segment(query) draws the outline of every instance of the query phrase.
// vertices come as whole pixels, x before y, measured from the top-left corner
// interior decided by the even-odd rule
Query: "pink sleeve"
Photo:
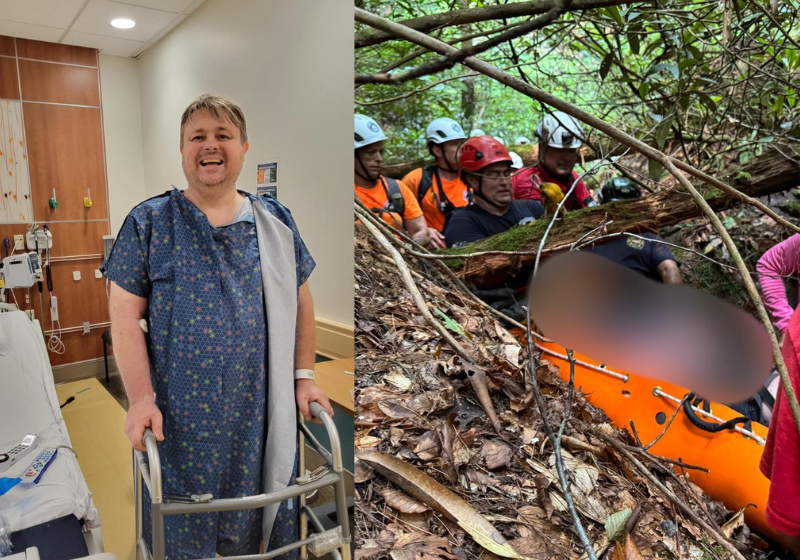
[[[800,234],[795,234],[786,240],[772,247],[759,259],[756,268],[764,297],[764,303],[771,314],[776,328],[782,333],[785,329],[793,313],[786,296],[784,281],[784,277],[800,270]]]
[[[784,534],[792,536],[800,536],[800,476],[800,438],[782,384],[778,392],[765,448],[760,465],[761,472],[770,480],[770,484],[766,515],[767,521],[772,528]],[[788,335],[783,347],[783,355],[792,384],[796,390],[800,387],[800,369],[797,352],[798,320],[787,328]]]

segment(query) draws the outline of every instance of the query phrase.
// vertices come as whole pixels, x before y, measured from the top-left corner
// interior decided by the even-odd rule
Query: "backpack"
[[[421,205],[424,198],[433,185],[433,180],[435,176],[438,188],[438,194],[434,190],[434,195],[437,202],[437,207],[444,216],[446,226],[453,212],[456,208],[446,195],[443,189],[436,165],[422,168],[422,174],[418,189],[418,201]],[[468,190],[468,202],[472,205],[472,192]]]
[[[374,213],[381,215],[386,212],[391,216],[392,212],[400,215],[401,219],[401,223],[397,224],[400,229],[404,228],[402,222],[404,215],[405,203],[401,189],[397,180],[391,178],[380,176],[381,184],[387,196],[388,204],[388,208],[370,208]],[[393,221],[397,221],[392,217]]]

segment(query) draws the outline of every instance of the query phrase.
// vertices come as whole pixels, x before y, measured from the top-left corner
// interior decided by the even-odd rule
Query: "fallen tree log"
[[[663,190],[638,200],[616,202],[584,210],[567,213],[559,217],[548,235],[544,248],[546,250],[574,242],[583,236],[611,221],[602,233],[635,232],[657,232],[660,228],[698,217],[703,213],[687,193],[681,190]],[[502,281],[520,268],[534,263],[539,245],[549,222],[546,217],[526,226],[516,227],[509,231],[447,252],[456,255],[456,260],[445,262],[463,278],[479,286],[493,285]],[[725,181],[747,195],[757,197],[784,191],[800,185],[800,164],[797,157],[800,147],[796,147],[787,156],[775,151],[770,151],[724,177]],[[701,187],[699,181],[693,181],[703,193],[706,200],[716,212],[737,204],[737,200],[715,188]],[[517,251],[530,253],[523,255],[487,254],[457,259],[458,254],[480,253],[487,251]]]

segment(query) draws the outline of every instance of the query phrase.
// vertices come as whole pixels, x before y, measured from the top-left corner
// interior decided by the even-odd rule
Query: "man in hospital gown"
[[[174,189],[144,202],[130,212],[102,269],[111,282],[110,307],[115,354],[130,403],[125,429],[135,449],[144,450],[142,438],[145,427],[150,427],[159,439],[164,493],[183,495],[210,493],[217,499],[254,495],[290,484],[297,475],[296,414],[292,394],[307,420],[309,403],[316,400],[332,413],[327,399],[311,378],[293,380],[291,368],[299,379],[314,367],[314,315],[307,279],[315,265],[288,210],[271,197],[246,194],[235,188],[249,146],[242,109],[224,98],[201,96],[185,110],[181,124],[181,153],[188,189]],[[172,559],[257,553],[264,534],[271,550],[298,540],[296,499],[265,509],[170,516],[166,518],[166,554]],[[151,543],[150,496],[145,490],[144,528]],[[148,334],[139,325],[141,318],[147,321]]]

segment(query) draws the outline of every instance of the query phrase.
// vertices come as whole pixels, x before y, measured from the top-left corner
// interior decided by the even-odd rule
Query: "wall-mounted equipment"
[[[13,255],[4,259],[2,271],[4,279],[4,288],[29,288],[38,282],[42,280],[42,274],[39,262],[39,258],[36,253],[30,252],[17,255]]]
[[[37,229],[28,231],[26,235],[26,243],[28,249],[36,251],[43,251],[47,249],[51,249],[53,244],[52,237],[52,233],[48,230],[37,228]]]
[[[93,204],[91,197],[91,194],[90,189],[87,189],[87,197],[84,198],[83,204],[85,208],[91,208]]]
[[[50,208],[54,210],[57,209],[58,205],[57,197],[56,196],[56,191],[54,187],[53,192],[53,196],[49,200],[49,204]]]

